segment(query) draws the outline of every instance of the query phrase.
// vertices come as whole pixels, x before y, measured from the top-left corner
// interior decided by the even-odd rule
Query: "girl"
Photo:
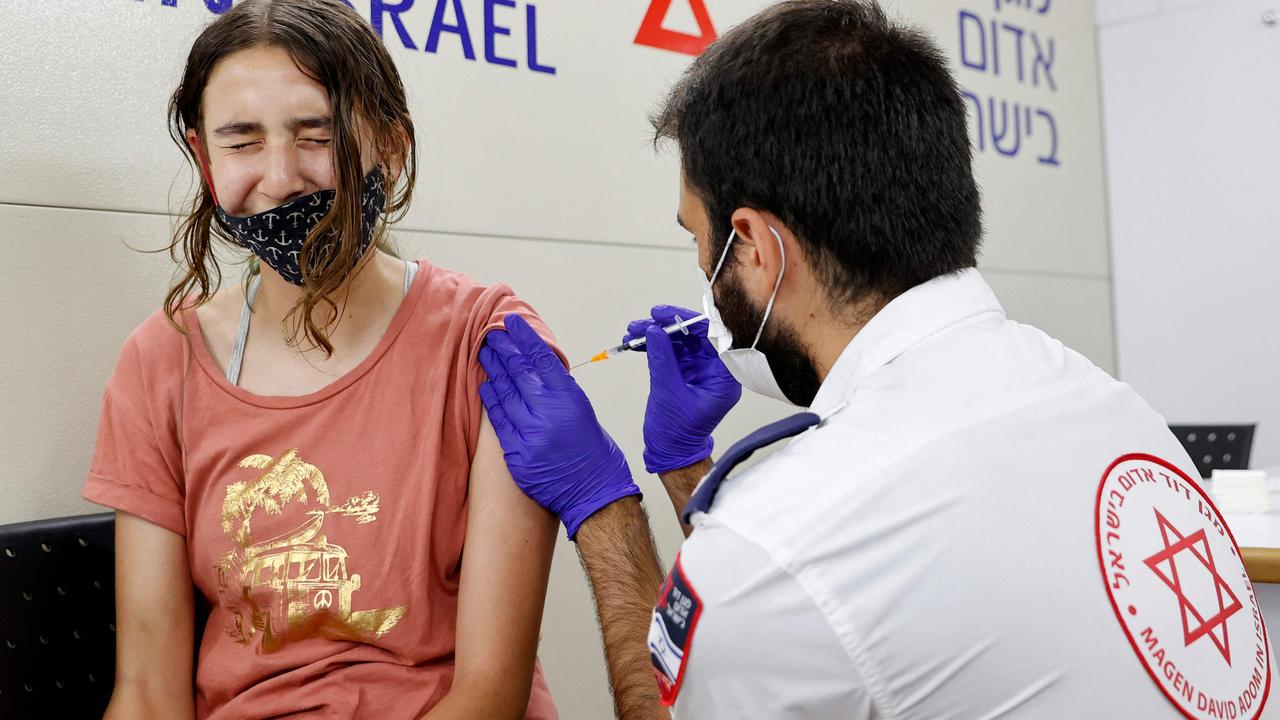
[[[487,287],[424,262],[402,262],[386,249],[387,224],[404,216],[415,182],[415,140],[402,82],[380,38],[341,0],[245,0],[210,24],[195,42],[169,112],[173,136],[199,170],[204,181],[170,247],[181,271],[162,308],[130,335],[109,381],[85,498],[117,509],[117,673],[107,717],[554,718],[556,714],[535,657],[556,521],[513,485],[477,396],[482,373],[475,358],[485,333],[517,312],[548,334],[529,308],[502,285]],[[220,289],[229,249],[252,256],[248,280]],[[195,628],[197,596],[212,607],[206,623]]]

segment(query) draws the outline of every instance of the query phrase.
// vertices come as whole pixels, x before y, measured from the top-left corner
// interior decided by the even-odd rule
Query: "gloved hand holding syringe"
[[[711,434],[741,396],[743,389],[721,360],[717,347],[708,339],[709,324],[706,313],[672,305],[657,305],[650,309],[650,316],[630,322],[620,344],[575,367],[603,360],[621,352],[634,351],[646,353],[651,384],[644,419],[644,464],[647,471],[656,474],[692,466],[711,456],[714,445]],[[530,353],[541,356],[547,384],[575,391],[540,396],[538,411],[519,415],[537,420],[543,432],[579,439],[590,435],[597,423],[595,414],[575,379],[550,359],[555,354],[517,314],[505,319],[510,334],[499,330],[490,334],[480,358],[491,378],[506,374],[504,363]],[[563,471],[563,442],[542,445],[556,452],[523,457],[531,464],[512,476],[532,487],[557,487],[546,479]],[[632,487],[624,459],[615,463],[619,482],[612,485],[594,476],[584,476],[582,487],[569,495],[590,499],[600,495],[590,487],[603,488],[604,496]],[[502,413],[498,398],[513,399],[499,391],[508,380],[481,387],[481,396],[491,416]],[[500,438],[515,431],[510,421],[494,423]],[[565,509],[553,509],[563,498],[540,502],[565,520]],[[570,512],[565,527],[574,527],[586,514]],[[585,511],[592,511],[600,506],[587,501]],[[614,445],[609,453],[621,454]]]
[[[646,345],[647,340],[643,335],[600,352],[585,362],[577,364],[570,368],[571,371],[585,365],[605,360],[623,352],[638,350]],[[689,332],[687,328],[700,322],[706,321],[708,316],[704,314],[699,314],[684,321],[677,314],[675,323],[662,328],[667,335],[672,335],[679,332],[688,336]]]

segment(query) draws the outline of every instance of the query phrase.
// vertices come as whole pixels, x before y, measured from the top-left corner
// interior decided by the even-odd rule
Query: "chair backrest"
[[[0,526],[0,717],[100,717],[108,704],[114,680],[115,641],[114,574],[114,513],[105,513]]]
[[[1170,428],[1193,460],[1202,478],[1209,479],[1213,469],[1248,469],[1255,424],[1243,425],[1171,425]]]

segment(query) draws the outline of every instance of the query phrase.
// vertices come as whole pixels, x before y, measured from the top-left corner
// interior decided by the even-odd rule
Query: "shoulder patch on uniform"
[[[1271,675],[1270,645],[1262,613],[1233,536],[1216,507],[1196,482],[1173,464],[1150,454],[1127,454],[1115,460],[1102,476],[1097,493],[1095,513],[1096,548],[1105,589],[1118,621],[1140,662],[1166,697],[1186,718],[1258,718],[1268,699]]]
[[[649,650],[663,705],[670,706],[674,704],[682,683],[693,637],[702,609],[701,600],[683,572],[680,556],[678,554],[674,565],[661,586],[658,602],[653,612],[648,641]]]

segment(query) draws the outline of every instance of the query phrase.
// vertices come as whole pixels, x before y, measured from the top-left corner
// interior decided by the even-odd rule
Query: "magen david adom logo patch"
[[[1152,455],[1132,454],[1118,458],[1104,473],[1097,492],[1095,523],[1098,557],[1105,586],[1117,618],[1138,657],[1160,689],[1187,718],[1257,718],[1269,695],[1271,673],[1269,643],[1261,611],[1234,539],[1215,506],[1195,482],[1173,464]]]

